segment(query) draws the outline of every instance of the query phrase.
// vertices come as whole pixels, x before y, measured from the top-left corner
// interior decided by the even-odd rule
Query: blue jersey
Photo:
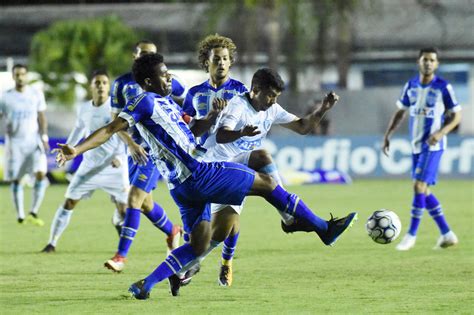
[[[411,138],[413,153],[417,154],[421,152],[444,150],[446,147],[446,135],[436,145],[430,146],[427,142],[430,135],[442,128],[444,121],[444,116],[446,111],[456,112],[461,110],[461,106],[457,103],[452,86],[445,80],[436,76],[430,83],[425,85],[421,83],[418,76],[406,82],[401,96],[396,105],[401,109],[409,110],[409,131]]]
[[[183,106],[183,110],[188,115],[199,119],[205,117],[212,108],[212,103],[215,98],[221,98],[229,101],[231,99],[235,96],[247,92],[247,89],[244,84],[231,78],[218,88],[215,88],[206,81],[199,85],[192,87],[187,94]],[[199,142],[202,146],[210,134],[206,133],[199,138]],[[220,118],[219,116],[214,125],[218,125]],[[211,128],[209,132],[215,132],[215,128]],[[205,147],[209,147],[207,143]]]
[[[133,78],[132,73],[126,73],[115,80],[111,88],[111,112],[117,114],[121,112],[127,103],[143,92],[143,91],[136,81]],[[182,98],[186,95],[186,90],[185,86],[177,77],[173,76],[172,81],[172,91],[171,95],[178,98]],[[143,142],[137,130],[132,128],[132,137],[135,142],[141,145]]]
[[[150,156],[160,172],[167,180],[169,188],[171,189],[185,181],[200,164],[198,160],[203,156],[206,150],[196,143],[194,136],[182,117],[183,113],[180,107],[170,97],[163,97],[157,94],[150,92],[145,92],[132,100],[123,110],[118,116],[128,121],[130,127],[135,126],[150,148]]]

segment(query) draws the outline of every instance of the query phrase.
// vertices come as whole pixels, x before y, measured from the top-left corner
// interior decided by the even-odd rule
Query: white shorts
[[[19,140],[13,140],[6,138],[5,147],[5,163],[4,180],[7,181],[21,180],[24,175],[29,174],[34,174],[39,172],[43,173],[47,173],[47,158],[42,143],[35,143],[29,144]]]
[[[127,203],[129,189],[128,166],[126,156],[120,157],[121,166],[117,168],[112,167],[109,161],[103,165],[92,167],[82,164],[78,168],[71,181],[66,192],[65,197],[70,199],[77,200],[85,199],[91,197],[94,191],[98,189],[101,189],[111,195],[113,201],[116,201],[122,203]]]
[[[227,207],[231,207],[236,213],[240,215],[243,209],[243,204],[244,206],[245,198],[241,205],[232,205],[218,204],[212,203],[211,206],[211,214],[216,213],[222,210]],[[252,151],[248,151],[240,154],[236,156],[229,160],[229,162],[233,162],[242,164],[247,165],[249,161]]]

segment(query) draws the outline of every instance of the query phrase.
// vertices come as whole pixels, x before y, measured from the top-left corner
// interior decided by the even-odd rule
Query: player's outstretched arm
[[[148,156],[146,150],[141,146],[134,141],[130,135],[126,130],[121,130],[117,132],[117,133],[119,137],[128,147],[130,155],[132,158],[135,164],[146,165],[146,164],[148,160]],[[119,115],[115,113],[112,113],[112,119],[116,119]]]
[[[318,126],[324,117],[335,105],[339,99],[339,96],[335,92],[331,91],[325,96],[321,105],[313,112],[303,118],[300,118],[286,124],[282,124],[283,127],[287,128],[296,132],[300,134],[307,134],[317,126]]]
[[[128,126],[128,122],[124,119],[120,117],[118,117],[112,121],[112,122],[97,130],[86,138],[83,142],[74,147],[66,144],[60,144],[58,149],[53,150],[53,152],[57,153],[56,160],[59,166],[62,166],[66,161],[70,160],[79,155],[89,150],[97,147],[101,145],[107,141],[112,135],[121,130],[125,130]]]
[[[404,119],[405,118],[406,110],[402,109],[400,109],[395,112],[391,119],[388,127],[384,135],[382,147],[382,151],[387,157],[389,153],[390,142],[390,139],[393,133],[397,130],[401,123]]]

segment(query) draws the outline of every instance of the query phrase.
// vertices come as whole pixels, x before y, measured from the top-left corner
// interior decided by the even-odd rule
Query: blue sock
[[[121,232],[119,244],[118,249],[118,254],[125,257],[128,253],[130,247],[133,241],[140,224],[140,220],[141,210],[132,208],[127,208],[125,217]]]
[[[442,207],[436,197],[432,194],[430,194],[430,195],[426,197],[426,206],[427,210],[438,226],[439,230],[440,230],[441,234],[445,234],[449,232],[450,230],[442,210]]]
[[[224,243],[222,251],[222,257],[223,261],[229,261],[233,258],[235,250],[239,236],[239,232],[233,235],[229,235],[224,241]]]
[[[145,214],[145,215],[153,224],[155,226],[165,233],[166,235],[170,235],[172,231],[173,225],[171,221],[168,218],[166,213],[162,207],[156,203],[154,203],[154,207],[153,208],[150,212],[146,213]]]
[[[272,192],[270,196],[267,200],[276,208],[295,217],[295,218],[304,220],[313,225],[315,231],[319,236],[323,236],[327,231],[328,226],[326,221],[312,213],[311,211],[303,202],[297,195],[288,193],[285,189],[278,185]]]
[[[171,252],[169,256],[148,276],[145,278],[145,282],[144,287],[145,291],[149,291],[158,283],[176,273],[184,266],[197,257],[194,253],[192,248],[190,244],[184,244]]]
[[[408,233],[413,236],[416,236],[419,225],[420,224],[424,209],[425,209],[425,194],[423,193],[418,193],[420,194],[415,194],[412,205],[413,207],[411,211],[411,219],[409,228]]]

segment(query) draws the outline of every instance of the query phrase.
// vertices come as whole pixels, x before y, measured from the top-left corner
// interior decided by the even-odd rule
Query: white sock
[[[213,250],[221,244],[222,243],[212,240],[211,239],[209,248],[202,254],[191,261],[184,266],[183,267],[177,274],[178,278],[183,278],[187,271],[189,270],[196,265],[201,263]]]
[[[112,224],[115,226],[122,226],[124,222],[124,217],[122,216],[117,208],[116,207],[112,218]]]
[[[277,182],[277,184],[283,187],[283,184],[280,175],[274,163],[267,165],[258,171],[269,175]],[[279,213],[282,218],[283,222],[287,225],[291,225],[294,221],[294,217],[289,214],[282,211],[278,210]]]
[[[41,180],[35,180],[35,181],[33,189],[32,204],[31,209],[31,213],[37,214],[45,194],[45,191],[49,183],[47,177],[46,177]]]
[[[57,210],[54,218],[51,225],[50,232],[50,238],[48,243],[54,246],[56,246],[58,240],[68,225],[70,221],[70,219],[73,213],[73,210],[70,210],[64,209],[61,205]]]
[[[25,218],[24,209],[24,196],[23,187],[21,184],[11,183],[10,188],[12,193],[14,205],[17,213],[17,218],[19,219],[23,219]]]

